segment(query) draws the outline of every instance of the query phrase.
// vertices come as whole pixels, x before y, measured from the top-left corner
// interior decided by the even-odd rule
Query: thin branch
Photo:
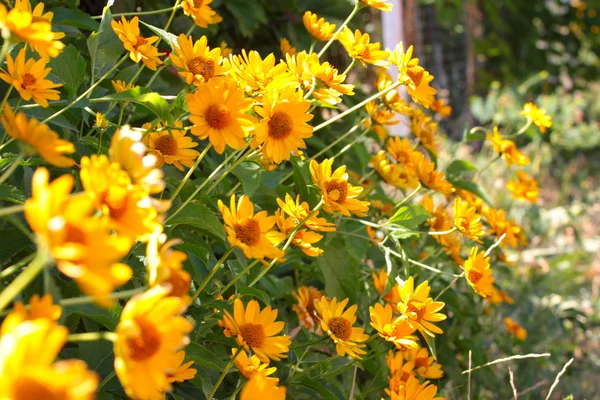
[[[548,383],[548,380],[543,380],[526,389],[519,393],[520,395],[524,395]]]
[[[495,360],[485,364],[478,366],[474,368],[463,371],[462,374],[470,373],[470,372],[489,366],[501,363],[508,361],[520,359],[535,358],[550,357],[551,355],[550,353],[546,353],[538,354],[532,353],[525,355],[516,355],[505,358]]]
[[[546,396],[545,400],[549,400],[552,393],[558,384],[561,376],[565,373],[567,369],[571,364],[574,360],[574,358],[571,358],[563,367],[556,377],[554,382],[550,388],[550,389],[547,396]]]
[[[506,233],[505,233],[500,236],[500,237],[495,243],[490,246],[484,254],[484,257],[487,257],[495,247],[499,246],[506,236]]]
[[[511,367],[508,367],[510,380],[510,384],[513,392],[514,400],[518,400],[518,392],[515,385],[514,380],[514,375],[513,371]]]
[[[471,370],[472,364],[472,352],[473,351],[469,350],[469,361],[468,386],[468,400],[470,400],[471,396],[471,374],[472,368]]]

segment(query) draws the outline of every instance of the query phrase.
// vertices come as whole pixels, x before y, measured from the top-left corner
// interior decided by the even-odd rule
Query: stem
[[[238,182],[226,195],[226,197],[230,197],[241,185],[241,182]]]
[[[116,71],[119,66],[129,57],[127,53],[120,61],[107,72],[97,81],[78,97],[73,101],[60,110],[50,116],[40,123],[44,124],[65,112],[76,104],[82,99],[89,95],[103,80],[107,78],[115,71]]]
[[[357,110],[363,107],[370,102],[382,96],[392,90],[393,90],[402,84],[401,82],[397,81],[383,90],[375,94],[349,109],[342,113],[322,123],[313,129],[313,133],[348,115]]]
[[[414,190],[408,195],[400,202],[395,206],[394,205],[394,209],[398,209],[403,205],[414,197],[422,188],[422,186],[420,182],[415,190]]]
[[[242,350],[242,347],[239,347],[236,352],[230,360],[221,374],[210,393],[207,397],[207,399],[213,399],[214,394],[215,394],[225,377],[225,376],[229,371],[234,363],[235,360]]]
[[[9,96],[11,93],[14,87],[14,85],[11,85],[8,89],[5,96],[0,104],[0,111],[1,113],[7,101]]]
[[[528,119],[525,125],[518,131],[515,134],[509,135],[504,136],[504,138],[513,138],[523,133],[531,126],[532,122],[531,118],[528,118]]]
[[[48,259],[44,248],[41,252],[38,248],[38,252],[30,264],[24,269],[22,273],[15,278],[0,294],[0,311],[4,310],[9,303],[26,287],[33,281],[42,270]]]
[[[354,8],[346,20],[342,24],[327,43],[324,46],[318,54],[319,59],[324,53],[331,45],[337,38],[338,34],[344,29],[362,7],[362,4],[360,0],[356,0]]]
[[[346,76],[350,71],[356,64],[357,63],[356,59],[353,58],[351,63],[343,73],[342,75]]]
[[[117,130],[119,130],[121,126],[123,117],[124,111],[127,105],[127,103],[121,105],[121,108],[117,125]]]
[[[12,138],[5,143],[0,146],[0,151],[1,151],[7,146],[15,140],[15,139]],[[3,136],[3,139],[0,143],[3,142],[4,138]],[[5,131],[5,135],[6,137],[6,133]]]
[[[116,376],[116,372],[117,371],[113,370],[101,381],[96,389],[96,390],[98,393],[101,389],[103,387],[111,380]]]
[[[436,301],[449,289],[461,278],[465,276],[465,274],[464,272],[454,278],[450,283],[450,284],[443,289],[434,300]]]
[[[21,212],[25,209],[23,204],[18,204],[20,205],[17,205],[0,209],[0,217],[13,214],[16,213]]]
[[[198,166],[210,149],[213,146],[209,143],[198,157],[193,166],[188,171],[183,179],[180,183],[175,191],[171,196],[169,200],[171,202],[173,201],[182,189]]]
[[[0,50],[0,67],[3,63],[5,58],[6,53],[7,53],[10,42],[8,39],[4,39],[4,42],[2,47]]]
[[[4,270],[0,271],[0,279],[3,279],[11,275],[20,268],[26,264],[28,264],[35,256],[35,254],[30,254],[18,262],[11,266],[4,269]]]
[[[159,67],[153,74],[148,82],[147,81],[146,87],[148,87],[149,88],[156,79],[160,73],[164,68],[165,67]]]
[[[481,169],[475,174],[472,180],[472,182],[475,182],[482,172],[483,172],[488,168],[497,160],[503,155],[499,154],[496,157],[491,160]]]
[[[95,301],[95,298],[91,296],[84,296],[80,297],[70,298],[59,301],[59,304],[64,307],[91,303]],[[145,286],[125,291],[112,293],[106,297],[114,300],[121,299],[126,299],[131,297],[139,293],[144,292],[147,288]]]
[[[259,262],[259,261],[260,260],[256,259],[237,275],[235,276],[233,280],[228,283],[220,292],[218,296],[221,296],[243,276],[250,271],[251,268]]]
[[[124,17],[132,16],[136,16],[151,15],[165,13],[177,8],[179,7],[176,4],[175,6],[167,8],[149,11],[141,12],[132,12],[113,14],[112,16],[113,18],[117,17],[126,16]],[[97,19],[102,19],[103,15],[98,15],[100,16],[93,16],[90,18]]]
[[[68,335],[67,340],[70,342],[83,342],[92,341],[105,340],[115,342],[117,337],[116,333],[112,332],[88,332],[86,333],[80,333],[72,334]]]
[[[312,39],[311,42],[311,44],[309,48],[308,54],[310,54],[314,52],[314,49],[316,44],[316,40],[314,39]]]
[[[252,150],[249,150],[248,152],[238,158],[220,177],[207,189],[206,194],[210,194],[212,190],[214,190],[219,183],[240,164],[248,158],[258,153]]]
[[[24,155],[25,154],[21,153],[15,158],[14,158],[9,167],[0,177],[0,184],[3,184],[12,174],[20,164],[20,162],[24,159]],[[0,210],[0,215],[2,215],[1,212]],[[12,208],[14,207],[9,207]]]
[[[190,304],[198,297],[206,286],[226,260],[230,256],[234,250],[234,247],[230,247],[226,253],[220,258],[203,282],[200,285],[190,300]]]
[[[457,229],[456,225],[455,227],[452,228],[452,229],[444,231],[431,231],[427,233],[430,235],[434,235],[432,236],[439,235],[444,235],[449,234],[456,231]]]
[[[179,8],[181,1],[182,0],[177,0],[172,8],[172,12],[166,24],[163,29],[163,30],[168,31],[168,29],[170,26],[173,20],[177,10]],[[161,42],[160,36],[159,39],[156,43],[156,45]]]
[[[419,262],[406,257],[404,257],[400,254],[389,248],[380,245],[381,249],[386,249],[389,253],[403,260],[405,260],[410,263],[423,268],[439,274],[441,274],[458,278],[462,277],[462,275],[460,275],[449,273]]]

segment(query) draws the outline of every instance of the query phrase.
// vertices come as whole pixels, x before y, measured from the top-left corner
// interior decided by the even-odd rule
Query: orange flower
[[[150,70],[156,71],[158,65],[164,64],[158,57],[167,53],[159,53],[157,48],[151,45],[158,40],[158,36],[154,36],[146,38],[141,35],[139,25],[139,17],[134,17],[131,21],[127,21],[125,17],[121,16],[121,22],[111,21],[112,28],[119,38],[124,44],[124,48],[130,52],[130,59],[138,64],[141,60]]]

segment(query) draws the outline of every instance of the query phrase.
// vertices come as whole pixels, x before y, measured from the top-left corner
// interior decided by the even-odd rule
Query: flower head
[[[422,282],[415,290],[413,277],[411,276],[404,283],[400,289],[400,295],[401,299],[398,306],[401,313],[407,317],[409,325],[430,336],[443,333],[441,329],[432,323],[442,321],[446,319],[445,315],[438,312],[446,305],[442,302],[435,301],[429,296],[430,290],[428,281]]]
[[[174,128],[166,129],[162,129],[162,124],[159,123],[154,126],[154,130],[150,130],[152,123],[146,123],[141,127],[148,130],[142,141],[147,147],[149,154],[154,154],[157,159],[156,167],[159,168],[165,164],[174,165],[178,170],[183,171],[184,167],[192,167],[195,161],[200,154],[197,150],[193,150],[198,144],[192,141],[192,139],[185,134],[188,132],[182,129],[182,121],[175,122]]]
[[[383,67],[387,67],[388,63],[389,52],[381,49],[380,50],[381,44],[378,42],[371,43],[369,34],[365,33],[361,33],[358,29],[353,33],[349,28],[345,27],[343,31],[338,35],[338,39],[346,49],[350,57],[351,57],[360,62],[365,68],[367,63]]]
[[[359,0],[361,3],[369,7],[371,7],[377,9],[381,11],[390,12],[392,11],[392,4],[387,2],[387,0]]]
[[[505,159],[506,164],[510,167],[513,163],[521,166],[525,166],[530,163],[530,159],[518,150],[515,143],[510,140],[502,138],[500,134],[497,125],[493,129],[493,134],[487,134],[488,139],[491,141],[494,151],[500,155]]]
[[[326,41],[330,40],[333,36],[336,26],[335,24],[331,24],[326,22],[324,18],[318,18],[318,15],[313,13],[307,10],[303,16],[303,22],[305,27],[311,36],[320,41]]]
[[[185,15],[190,16],[197,25],[202,28],[207,28],[209,24],[216,24],[222,22],[222,17],[215,12],[210,6],[213,0],[183,0],[182,5],[183,11]]]
[[[241,55],[232,56],[231,60],[233,76],[237,79],[239,85],[248,95],[259,98],[274,89],[281,90],[287,86],[297,87],[297,83],[290,79],[291,75],[287,70],[287,64],[281,59],[278,63],[276,58],[272,53],[268,55],[263,59],[258,51],[252,50],[247,52],[243,49]]]
[[[444,99],[439,99],[435,98],[431,104],[431,110],[435,112],[440,115],[440,117],[444,119],[450,116],[452,112],[452,108],[450,105],[446,104],[446,100]]]
[[[297,290],[292,291],[292,296],[296,299],[298,303],[293,305],[292,308],[297,314],[301,325],[313,332],[316,331],[317,334],[323,334],[320,325],[316,319],[314,303],[315,300],[319,300],[324,296],[317,288],[313,287],[300,286]]]
[[[476,208],[460,198],[455,198],[453,209],[454,215],[454,224],[458,231],[462,233],[465,236],[478,242],[480,242],[479,238],[485,234],[481,220],[481,215],[478,214]]]
[[[169,391],[171,387],[170,383],[174,367],[181,364],[179,350],[188,344],[189,340],[187,335],[194,327],[182,314],[186,309],[187,304],[185,300],[175,297],[169,297],[167,288],[159,286],[137,295],[130,299],[123,310],[115,332],[117,336],[114,346],[115,362],[114,366],[118,377],[129,397],[141,399],[158,400],[162,399],[165,391]]]
[[[511,197],[517,199],[522,199],[530,202],[534,204],[537,202],[538,195],[539,191],[539,186],[537,181],[532,177],[528,176],[525,172],[521,171],[517,171],[517,179],[509,181],[506,185],[506,187],[511,193]]]
[[[399,81],[406,85],[407,91],[415,103],[423,105],[425,108],[429,108],[434,100],[434,95],[438,92],[428,85],[435,78],[422,67],[418,65],[420,59],[412,57],[413,51],[413,46],[410,46],[405,52],[403,43],[401,41],[390,55],[390,63],[396,65],[398,68]]]
[[[544,109],[539,109],[534,103],[530,102],[525,104],[522,112],[521,113],[538,127],[542,133],[546,132],[548,128],[552,127],[552,117],[546,114]]]
[[[20,324],[26,321],[44,320],[50,322],[57,322],[62,313],[62,308],[58,305],[53,303],[51,295],[47,294],[41,297],[37,294],[34,294],[30,299],[28,308],[21,302],[15,302],[13,311],[5,317],[0,329],[0,337],[16,328]]]
[[[145,66],[156,72],[157,65],[163,64],[159,57],[167,53],[159,53],[157,48],[152,44],[158,40],[158,36],[145,37],[141,35],[139,24],[139,17],[135,17],[129,22],[123,15],[120,22],[112,20],[111,25],[114,31],[123,43],[126,50],[129,51],[130,59],[136,63],[143,62]]]
[[[280,43],[280,50],[282,54],[283,57],[289,56],[293,56],[297,54],[297,49],[293,46],[291,44],[287,38],[281,38]]]
[[[285,324],[281,321],[276,321],[278,313],[277,309],[273,309],[269,306],[262,310],[256,300],[251,300],[245,308],[240,298],[234,300],[234,309],[233,316],[226,310],[223,320],[224,325],[226,329],[226,335],[232,335],[236,337],[237,343],[247,351],[251,349],[261,362],[267,363],[271,360],[279,361],[283,358],[287,358],[287,354],[291,341],[288,335],[275,336],[283,330]]]
[[[263,373],[267,376],[271,375],[276,372],[276,367],[268,367],[268,363],[261,363],[261,361],[255,354],[248,358],[248,354],[245,351],[240,349],[240,354],[236,357],[234,361],[237,368],[240,373],[247,379],[251,379],[255,375],[259,373]],[[232,358],[237,351],[236,349],[232,349]]]
[[[376,330],[380,337],[384,338],[386,341],[394,343],[399,348],[413,348],[417,347],[418,338],[412,334],[417,330],[408,323],[406,318],[393,316],[393,308],[390,304],[386,304],[385,307],[377,303],[369,309],[371,322],[371,326]]]
[[[185,362],[185,351],[180,351],[176,353],[175,358],[169,358],[173,363],[167,372],[167,380],[169,383],[178,382],[183,382],[186,380],[190,380],[194,378],[198,370],[189,367],[194,364],[194,361]]]
[[[404,357],[403,351],[396,351],[390,350],[386,357],[386,361],[389,371],[389,384],[390,390],[386,389],[387,393],[393,392],[397,393],[402,385],[405,385],[407,380],[415,375],[414,367],[415,367],[414,361],[409,360]]]
[[[434,357],[429,355],[428,349],[425,347],[419,347],[414,349],[407,349],[403,351],[406,360],[414,362],[414,369],[417,374],[427,379],[440,379],[443,375],[442,366],[436,362]]]
[[[177,297],[185,297],[189,291],[191,283],[191,277],[189,273],[183,269],[183,264],[188,258],[185,252],[173,249],[174,246],[180,243],[180,240],[174,239],[167,241],[165,234],[153,234],[147,244],[146,254],[148,273],[148,279],[150,287],[154,287],[159,285],[168,284],[170,289],[167,295]]]
[[[372,272],[371,274],[373,281],[373,285],[377,292],[380,296],[383,294],[387,284],[388,278],[388,274],[385,269],[382,269],[377,272]],[[381,298],[387,303],[389,303],[392,307],[394,309],[400,300],[399,293],[399,286],[397,283]],[[397,312],[397,309],[393,310]]]
[[[478,247],[472,247],[469,257],[464,263],[465,275],[466,280],[476,293],[485,298],[491,296],[494,290],[493,283],[495,279],[492,276],[492,270],[489,261],[489,257],[485,257],[483,253],[478,251]]]
[[[361,355],[366,353],[363,349],[366,345],[364,342],[368,339],[368,335],[364,334],[364,328],[352,327],[356,320],[356,311],[358,307],[356,304],[351,306],[344,311],[349,299],[345,299],[338,303],[336,298],[330,300],[325,297],[320,298],[322,299],[314,301],[314,306],[319,316],[322,330],[327,333],[336,345],[336,351],[338,355],[343,356],[347,354],[353,358],[361,359]]]
[[[417,176],[422,185],[430,189],[446,195],[450,195],[454,189],[451,183],[446,180],[443,173],[435,170],[435,164],[430,160],[426,158],[423,153],[418,152],[414,152],[412,156],[412,162]]]
[[[286,400],[286,387],[278,386],[278,379],[276,378],[269,377],[263,372],[254,375],[243,388],[240,395],[240,400]]]
[[[444,400],[444,397],[434,397],[437,393],[437,386],[433,385],[430,385],[429,380],[422,383],[414,376],[410,376],[407,381],[402,383],[399,387],[397,392],[392,390],[391,395],[391,400]]]
[[[185,79],[187,84],[194,84],[198,85],[211,79],[217,76],[222,76],[228,71],[222,64],[221,48],[210,49],[207,44],[208,40],[206,36],[203,36],[198,40],[194,42],[192,38],[181,34],[177,39],[178,45],[174,46],[174,51],[170,56],[173,63],[179,70],[179,74]]]
[[[340,213],[346,216],[353,214],[359,216],[366,216],[370,202],[358,200],[357,197],[362,193],[363,188],[359,186],[354,186],[349,183],[345,165],[338,168],[332,173],[332,166],[334,159],[325,159],[320,165],[316,160],[312,160],[310,164],[310,170],[312,177],[314,183],[319,187],[324,204],[325,211],[332,213]]]
[[[299,247],[303,253],[310,257],[317,257],[323,254],[323,250],[313,245],[321,240],[324,236],[303,228],[301,228],[295,233],[291,243],[295,246]],[[296,220],[292,217],[286,217],[283,210],[279,209],[275,213],[277,227],[282,234],[282,239],[288,236],[296,228],[297,224]]]
[[[511,319],[513,318],[507,317],[506,317],[504,321],[507,330],[518,339],[518,340],[523,341],[526,339],[527,335],[527,331],[523,328],[516,322]]]
[[[297,195],[295,201],[290,195],[286,193],[285,202],[278,198],[277,203],[281,209],[298,223],[304,221],[304,226],[312,230],[323,232],[334,232],[336,229],[334,223],[330,223],[324,218],[318,217],[320,211],[318,211],[308,219],[307,219],[311,211],[307,202],[301,202],[299,195]]]
[[[132,84],[134,83],[128,83],[124,81],[118,80],[112,80],[111,82],[114,89],[115,89],[116,93],[120,93],[131,89],[137,88],[139,86]]]
[[[30,154],[38,154],[47,162],[55,166],[63,168],[70,167],[74,164],[74,160],[65,156],[75,152],[75,146],[66,140],[60,139],[58,134],[50,129],[47,125],[39,122],[35,119],[28,120],[24,113],[19,113],[15,116],[11,108],[6,104],[0,117],[0,121],[9,136],[19,141],[25,145],[24,152]]]

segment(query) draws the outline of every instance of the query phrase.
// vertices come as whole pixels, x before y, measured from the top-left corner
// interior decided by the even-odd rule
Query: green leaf
[[[302,379],[301,383],[302,385],[315,391],[320,395],[319,398],[323,400],[339,400],[339,398],[334,395],[330,390],[316,380],[307,377]]]
[[[261,290],[255,288],[249,287],[241,287],[238,291],[240,295],[242,295],[254,297],[260,299],[264,304],[269,305],[270,305],[270,299],[268,294]]]
[[[454,180],[448,179],[450,183],[451,183],[457,188],[465,190],[475,194],[481,198],[490,205],[492,204],[489,198],[484,190],[478,185],[470,181],[460,179]]]
[[[55,14],[52,21],[54,25],[70,26],[87,30],[92,31],[96,31],[99,29],[100,23],[92,18],[87,14],[77,9],[55,8],[51,11]]]
[[[467,172],[476,171],[477,169],[473,164],[468,161],[464,160],[454,160],[446,169],[446,177],[458,177],[463,174]]]
[[[189,225],[222,240],[225,240],[225,233],[223,225],[213,211],[201,204],[188,204],[182,211],[169,221],[169,225],[173,226],[180,225]]]
[[[0,187],[0,200],[19,204],[23,204],[27,199],[27,197],[23,191],[13,186],[6,184],[2,184]]]
[[[306,201],[309,199],[309,195],[308,186],[310,184],[309,175],[310,174],[307,161],[303,161],[296,157],[292,157],[293,178],[296,190],[300,196],[300,198]]]
[[[431,216],[424,207],[418,204],[414,204],[416,205],[403,206],[398,209],[394,215],[390,218],[389,223],[395,225],[410,229],[414,229],[431,217]]]
[[[323,255],[317,258],[317,264],[323,274],[325,283],[325,292],[330,297],[336,297],[340,301],[346,298],[350,298],[350,304],[356,303],[356,298],[361,280],[358,261],[350,257],[349,253],[345,250],[347,245],[343,239],[339,238],[335,238],[330,243],[323,247],[324,252]]]
[[[76,48],[72,45],[69,45],[63,50],[59,56],[51,60],[49,65],[52,69],[51,74],[55,76],[64,86],[67,91],[69,97],[74,97],[77,93],[77,91],[84,80],[86,73],[87,63]]]
[[[174,50],[177,45],[178,48],[177,40],[177,36],[162,29],[149,24],[144,22],[140,20],[141,23],[146,26],[151,30],[163,40]]]
[[[97,31],[92,33],[87,40],[87,44],[92,64],[92,72],[94,77],[99,77],[106,73],[116,64],[124,50],[123,44],[113,30],[111,24],[113,18],[109,6],[105,6],[103,13],[103,17]]]
[[[17,230],[4,230],[0,232],[0,260],[4,261],[8,260],[25,247],[31,243],[30,239],[25,235],[21,232]]]
[[[170,112],[169,104],[157,92],[151,92],[149,88],[143,88],[138,86],[123,92],[112,94],[95,99],[97,101],[120,101],[131,102],[142,105],[154,113],[162,120],[171,122],[173,118]]]
[[[259,29],[262,24],[267,24],[268,20],[264,9],[260,2],[249,2],[246,0],[228,0],[223,2],[226,8],[233,14],[243,36],[248,37],[250,36]]]
[[[244,194],[249,196],[253,196],[260,184],[260,180],[263,169],[260,164],[254,162],[246,161],[238,165],[232,172],[237,178],[241,181]]]
[[[193,360],[197,364],[221,372],[225,369],[225,362],[222,361],[221,357],[219,357],[205,347],[199,344],[195,343],[191,343],[185,348],[186,354],[186,360]]]
[[[119,316],[123,308],[118,304],[112,309],[108,310],[99,307],[93,304],[82,304],[64,307],[63,312],[64,316],[66,317],[73,314],[84,316],[89,318],[97,322],[112,331],[114,331],[119,321]]]

